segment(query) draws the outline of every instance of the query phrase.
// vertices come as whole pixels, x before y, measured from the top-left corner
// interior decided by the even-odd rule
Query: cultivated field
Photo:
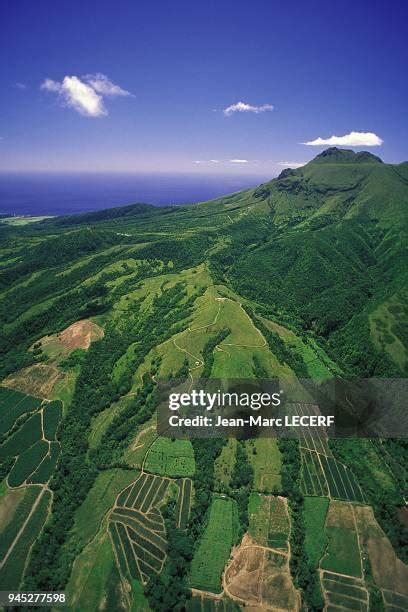
[[[194,453],[190,440],[173,439],[162,437],[158,437],[149,448],[145,458],[144,467],[146,471],[151,473],[174,478],[192,476],[194,475],[195,469]]]
[[[332,457],[313,451],[302,448],[301,452],[302,460],[302,492],[306,495],[328,496],[334,498],[365,503],[365,497],[363,492],[351,470]]]
[[[9,430],[4,433],[0,447],[0,463],[11,461],[11,468],[7,479],[9,486],[16,487],[26,484],[47,483],[52,476],[60,451],[59,443],[56,439],[57,430],[62,414],[62,407],[61,402],[43,402],[35,398],[1,388],[2,406],[4,410],[2,422],[3,426],[9,423]]]
[[[125,578],[139,580],[143,585],[153,573],[160,573],[165,561],[167,543],[163,518],[158,507],[164,498],[170,482],[168,479],[148,474],[141,474],[137,480],[126,488],[118,495],[115,505],[110,513],[109,529],[121,575]]]
[[[235,501],[214,495],[211,507],[207,525],[194,556],[191,566],[190,583],[192,588],[218,593],[221,591],[221,576],[228,559],[236,536],[237,524],[237,510]]]
[[[334,610],[338,609],[349,610],[355,610],[368,611],[368,593],[363,580],[344,575],[340,575],[325,571],[321,573],[321,581],[327,606],[327,610]]]
[[[310,563],[313,568],[317,568],[324,551],[327,544],[327,536],[324,527],[326,519],[329,502],[328,498],[310,497],[305,497],[304,502],[305,543],[305,547]]]
[[[190,515],[191,506],[192,490],[192,483],[191,479],[187,478],[178,481],[179,491],[176,507],[176,526],[181,529],[186,529]]]
[[[258,493],[252,493],[249,502],[249,532],[255,543],[268,548],[288,551],[288,541],[290,529],[288,512],[285,499],[280,497],[259,495]]]

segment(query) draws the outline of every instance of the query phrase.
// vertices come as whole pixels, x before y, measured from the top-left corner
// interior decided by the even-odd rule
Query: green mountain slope
[[[408,372],[408,304],[407,262],[408,164],[388,165],[369,153],[328,149],[302,168],[283,171],[279,177],[252,189],[195,205],[160,208],[139,204],[14,227],[0,222],[0,399],[16,420],[0,441],[0,448],[8,448],[26,432],[31,414],[12,406],[14,394],[63,401],[63,418],[57,434],[60,453],[58,462],[47,467],[52,474],[42,488],[53,492],[52,505],[37,516],[36,539],[31,555],[15,560],[11,549],[7,563],[25,565],[24,586],[28,589],[58,590],[67,587],[77,609],[95,609],[120,597],[121,609],[173,610],[175,601],[187,601],[190,586],[201,585],[195,604],[208,606],[206,589],[217,591],[232,544],[237,545],[247,530],[259,548],[269,542],[267,514],[272,505],[280,510],[281,524],[270,527],[270,540],[278,547],[264,568],[281,586],[282,599],[270,604],[275,608],[295,599],[298,588],[310,610],[321,607],[320,588],[332,587],[334,573],[319,584],[318,562],[328,538],[330,553],[321,566],[327,574],[341,567],[352,582],[366,553],[356,547],[357,537],[344,517],[358,501],[380,540],[403,558],[406,541],[397,510],[403,503],[406,449],[402,442],[360,440],[320,442],[319,450],[273,439],[248,441],[198,440],[166,443],[155,435],[156,379],[173,377],[188,378],[192,385],[198,377],[238,378],[364,376],[406,376]],[[15,504],[14,530],[18,535],[22,504],[8,479],[15,458],[9,456],[0,466],[7,504]],[[366,570],[360,584],[377,598],[379,589],[403,598],[405,592],[374,579]],[[328,498],[319,508],[322,515],[330,502],[331,524],[323,538],[323,528],[310,520],[317,497]],[[151,565],[146,565],[135,528],[150,528]],[[354,560],[351,566],[335,542],[338,535],[353,542]],[[135,502],[139,478],[146,496],[133,511],[126,492],[130,488]],[[213,537],[218,540],[216,571],[206,561]],[[319,531],[323,544],[306,551],[315,534],[304,532],[304,525]],[[102,570],[97,569],[95,550],[104,556]],[[292,560],[279,550],[288,549],[289,522]],[[233,605],[226,590],[222,605],[227,609]],[[381,557],[371,540],[373,564]],[[128,555],[133,545],[140,567]],[[148,490],[157,502],[150,510]],[[339,481],[330,479],[334,469]]]

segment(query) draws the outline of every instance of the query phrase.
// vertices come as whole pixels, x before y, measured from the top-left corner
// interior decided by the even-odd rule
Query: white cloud
[[[61,88],[61,84],[58,82],[48,78],[46,79],[45,79],[40,88],[44,90],[55,92],[60,92]]]
[[[55,81],[51,79],[45,79],[41,86],[41,89],[57,94],[64,105],[72,107],[78,112],[83,115],[91,117],[100,117],[108,114],[104,104],[103,96],[127,96],[131,94],[113,83],[103,74],[98,73],[94,75],[89,75],[80,78],[76,76],[65,76],[62,82]]]
[[[248,160],[244,159],[230,159],[229,161],[230,163],[243,164],[248,163]]]
[[[284,168],[297,168],[301,167],[307,163],[308,162],[296,162],[284,161],[280,161],[282,162],[278,162],[278,165]]]
[[[370,132],[359,132],[353,131],[343,136],[336,136],[334,135],[326,139],[319,137],[311,141],[300,143],[302,144],[312,146],[323,146],[327,145],[332,146],[347,146],[356,147],[365,146],[369,147],[376,146],[380,146],[384,141],[374,133]]]
[[[236,112],[251,112],[257,114],[267,111],[272,111],[274,107],[270,104],[264,104],[260,106],[256,106],[240,101],[236,103],[231,105],[224,109],[224,113],[227,117]]]
[[[25,90],[27,89],[27,85],[25,83],[19,82],[17,82],[13,84],[14,89]]]
[[[100,73],[96,73],[95,75],[88,75],[83,78],[95,91],[102,95],[109,96],[131,96],[130,92],[123,89],[119,86],[113,83],[109,80],[107,76]]]
[[[194,160],[194,163],[197,164],[216,164],[220,163],[220,160],[216,159],[212,159],[208,160]]]

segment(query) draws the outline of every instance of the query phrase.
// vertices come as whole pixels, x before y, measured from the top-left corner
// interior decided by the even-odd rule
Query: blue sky
[[[400,1],[300,1],[288,4],[271,0],[197,2],[171,1],[40,0],[2,0],[0,7],[0,90],[0,169],[31,170],[138,171],[275,174],[285,165],[306,162],[326,147],[300,144],[337,135],[349,143],[367,142],[356,149],[368,149],[391,163],[408,159],[407,83],[408,45],[406,41],[407,3]]]

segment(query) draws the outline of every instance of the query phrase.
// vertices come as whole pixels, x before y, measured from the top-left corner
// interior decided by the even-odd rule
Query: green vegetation
[[[40,407],[41,401],[37,398],[25,395],[17,391],[3,387],[0,387],[0,435],[6,434],[13,426],[16,422],[18,418],[25,414],[36,411]]]
[[[252,466],[254,473],[254,489],[260,492],[267,493],[278,493],[281,488],[281,479],[280,475],[281,469],[281,454],[279,450],[276,438],[266,437],[249,439],[246,443],[248,458]]]
[[[2,552],[8,554],[4,564],[0,576],[0,587],[4,590],[8,589],[19,590],[30,549],[30,548],[42,529],[47,516],[48,508],[50,501],[50,493],[33,487],[24,497],[22,504],[18,506],[12,521],[12,529],[7,529],[7,535],[2,533],[1,538],[0,545]],[[30,515],[34,502],[38,502],[33,512]],[[24,527],[23,531],[17,537],[19,530]]]
[[[193,449],[190,440],[174,440],[167,438],[158,438],[150,447],[147,453],[145,463],[145,470],[153,473],[171,477],[184,477],[194,475],[195,466]]]
[[[230,499],[215,496],[212,502],[208,522],[198,548],[192,561],[191,570],[190,583],[192,587],[210,591],[217,593],[221,591],[221,575],[225,565],[229,557],[232,546],[236,538],[237,522],[237,512],[235,502]]]
[[[374,511],[377,520],[399,555],[403,560],[408,561],[407,544],[407,533],[399,519],[397,511],[398,507],[403,506],[402,492],[398,487],[399,476],[395,477],[385,461],[380,450],[381,445],[368,439],[342,439],[330,441],[330,446],[336,456],[352,468]],[[399,450],[401,460],[406,452],[404,443]],[[395,459],[399,461],[397,452]],[[402,465],[407,464],[405,458]],[[398,449],[398,443],[394,448]]]
[[[247,529],[257,544],[279,550],[265,557],[271,576],[290,548],[290,570],[304,607],[312,612],[324,607],[317,568],[322,562],[324,588],[329,606],[342,606],[350,593],[365,606],[365,584],[375,605],[380,605],[379,591],[367,565],[362,579],[360,554],[350,512],[367,503],[400,558],[407,561],[407,535],[401,520],[407,476],[407,444],[402,440],[328,439],[323,435],[292,440],[272,438],[171,440],[156,435],[156,410],[159,400],[158,383],[176,377],[189,389],[198,378],[242,379],[311,377],[322,380],[332,377],[405,377],[408,372],[406,235],[408,202],[406,171],[368,154],[330,149],[299,169],[283,171],[279,177],[258,187],[193,206],[159,208],[137,205],[20,225],[1,223],[0,274],[0,458],[1,502],[8,511],[0,542],[4,557],[42,491],[42,496],[5,564],[0,579],[6,588],[52,591],[68,588],[78,609],[115,609],[119,600],[129,610],[235,609],[228,599],[191,598],[190,586],[220,592],[220,579],[231,550]],[[68,325],[85,320],[100,330],[87,350],[62,341]],[[32,371],[47,371],[41,394]],[[333,578],[332,570],[350,574],[346,582]],[[388,602],[400,597],[389,590]]]
[[[301,588],[304,599],[310,610],[320,610],[323,604],[317,573],[310,562],[305,546],[304,500],[300,490],[300,477],[301,459],[297,440],[279,439],[278,445],[283,457],[282,470],[282,486],[283,494],[288,497],[291,520],[291,531],[290,540],[291,548],[290,569],[296,587]]]
[[[327,537],[324,528],[329,502],[328,498],[310,497],[305,497],[304,502],[305,545],[305,549],[311,566],[317,569],[327,543]]]
[[[51,441],[56,439],[57,432],[59,423],[61,419],[62,413],[62,407],[61,402],[54,401],[46,404],[43,410],[43,420],[44,434],[47,439]]]
[[[330,526],[325,528],[328,540],[328,546],[326,554],[322,561],[321,566],[323,569],[352,576],[361,577],[361,565],[360,556],[356,532],[352,530],[341,527]]]

